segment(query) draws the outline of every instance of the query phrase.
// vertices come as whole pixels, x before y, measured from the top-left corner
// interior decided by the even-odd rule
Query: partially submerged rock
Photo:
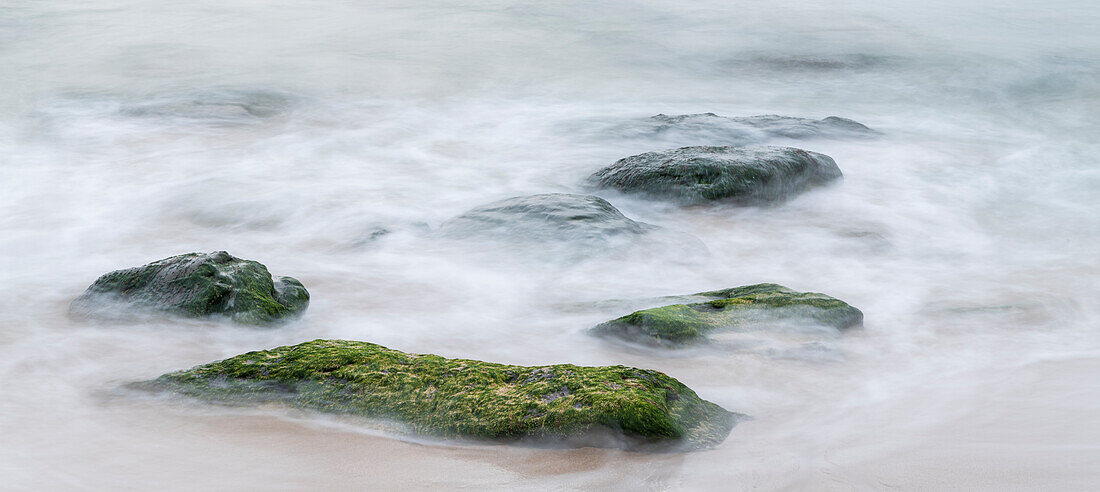
[[[550,193],[515,197],[502,200],[475,208],[444,223],[441,227],[443,233],[451,236],[518,237],[537,241],[578,240],[603,240],[611,236],[642,234],[657,227],[630,220],[604,199],[589,195]]]
[[[871,54],[851,53],[849,54],[815,54],[789,55],[763,54],[754,57],[729,60],[725,65],[732,69],[736,68],[741,72],[752,70],[778,71],[785,72],[801,72],[815,75],[820,72],[841,71],[850,72],[868,70],[886,67],[898,63],[900,58]]]
[[[659,114],[645,118],[640,118],[612,126],[608,132],[617,136],[642,140],[651,144],[658,141],[660,145],[676,146],[697,145],[722,145],[739,146],[764,144],[783,139],[807,140],[814,139],[866,139],[878,136],[879,132],[853,120],[832,115],[822,119],[803,118],[775,115],[762,115],[742,117],[726,117],[711,113],[673,115]]]
[[[698,448],[720,444],[732,429],[736,415],[698,397],[691,389],[661,372],[621,366],[583,367],[566,364],[534,367],[515,366],[464,359],[451,359],[429,354],[408,354],[363,341],[317,340],[306,343],[253,352],[163,376],[138,386],[149,389],[169,390],[197,398],[232,403],[279,402],[302,409],[398,421],[417,434],[447,437],[505,440],[528,438],[539,440],[584,440],[585,435],[609,433],[640,443],[676,443]]]
[[[705,302],[671,305],[641,310],[594,327],[594,333],[652,345],[683,345],[704,341],[708,333],[723,330],[741,331],[764,328],[777,323],[805,323],[837,329],[844,329],[861,325],[863,318],[862,312],[844,302],[824,294],[797,292],[778,284],[756,284],[728,289],[698,293],[692,296],[713,299]]]
[[[427,222],[414,222],[398,218],[368,222],[357,228],[357,232],[349,245],[356,248],[375,247],[381,243],[391,241],[399,237],[417,238],[431,235],[432,230]]]
[[[100,277],[79,297],[72,302],[71,309],[75,312],[85,314],[101,314],[119,307],[161,311],[192,317],[219,315],[228,316],[239,322],[253,324],[268,323],[298,315],[308,307],[309,293],[299,281],[290,277],[273,278],[265,266],[255,261],[245,260],[232,256],[223,250],[211,253],[189,253],[160,260],[143,266],[110,272]]]
[[[777,203],[808,189],[841,178],[842,174],[833,159],[826,155],[788,147],[684,147],[676,149],[641,154],[622,159],[590,176],[589,183],[596,188],[612,188],[625,193],[635,193],[672,200],[684,204],[696,204],[719,201],[743,205]]]
[[[294,105],[295,100],[287,94],[275,91],[256,89],[226,88],[222,87],[195,91],[164,93],[154,95],[138,100],[126,101],[119,109],[119,114],[130,117],[169,120],[186,120],[216,124],[239,124],[273,117],[285,112]]]
[[[446,237],[457,239],[473,239],[512,246],[516,249],[527,247],[537,254],[563,255],[605,253],[635,246],[652,246],[663,241],[683,245],[698,241],[689,236],[671,241],[661,235],[667,233],[662,228],[630,219],[604,199],[589,195],[551,193],[515,197],[502,200],[473,209],[443,223],[439,231]]]
[[[670,115],[659,114],[650,118],[656,133],[674,133],[707,135],[720,140],[724,137],[734,139],[742,138],[750,140],[761,141],[775,137],[798,139],[827,138],[866,138],[879,134],[874,130],[853,120],[836,116],[830,116],[819,120],[775,115],[762,115],[746,117],[723,117],[710,112],[700,114]]]

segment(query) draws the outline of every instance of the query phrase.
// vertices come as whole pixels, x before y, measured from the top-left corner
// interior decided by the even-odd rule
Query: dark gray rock
[[[832,157],[791,147],[684,147],[676,149],[647,153],[624,158],[590,176],[589,184],[598,189],[615,189],[624,193],[636,193],[686,204],[696,204],[720,201],[743,205],[754,205],[780,202],[810,188],[843,177]]]
[[[456,236],[480,235],[493,237],[506,236],[527,238],[538,241],[552,240],[599,240],[609,236],[642,234],[656,227],[629,219],[607,201],[596,196],[553,193],[514,197],[478,207],[444,223],[441,228],[445,235]]]
[[[645,243],[653,245],[668,239],[663,228],[629,219],[605,200],[596,196],[553,193],[509,198],[473,209],[442,224],[439,232],[445,237],[456,239],[473,239],[527,248],[536,254],[579,254],[604,253]],[[687,236],[682,242],[699,244],[697,239]]]

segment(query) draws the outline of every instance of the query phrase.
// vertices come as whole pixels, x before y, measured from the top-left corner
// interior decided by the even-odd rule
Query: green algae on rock
[[[690,388],[660,372],[622,366],[584,367],[567,364],[533,367],[517,366],[423,354],[409,354],[367,342],[335,340],[316,340],[295,345],[253,352],[166,375],[138,386],[146,389],[167,390],[202,399],[232,403],[281,402],[296,408],[398,421],[417,434],[443,437],[506,440],[526,439],[567,441],[608,432],[618,437],[648,445],[665,444],[704,447],[721,444],[734,425],[736,415],[697,396]]]
[[[842,174],[832,158],[822,154],[789,147],[728,147],[696,146],[641,154],[622,159],[590,176],[587,181],[595,188],[612,188],[625,193],[634,193],[671,200],[687,205],[719,201],[742,205],[753,205],[777,203],[813,187],[841,178]]]
[[[824,294],[798,292],[777,284],[765,283],[693,294],[692,297],[706,297],[714,300],[689,304],[677,304],[641,310],[593,327],[594,333],[648,344],[665,345],[684,345],[704,340],[707,333],[719,330],[744,330],[759,324],[778,320],[805,321],[837,329],[844,329],[863,324],[863,312],[844,302]]]
[[[211,253],[191,253],[171,257],[142,266],[107,273],[95,281],[83,294],[73,301],[71,309],[77,313],[99,314],[117,307],[128,307],[168,312],[179,315],[196,317],[212,315],[226,315],[239,322],[250,324],[265,324],[298,315],[305,310],[309,302],[309,293],[299,281],[290,277],[273,278],[264,265],[254,261],[237,258],[224,251],[218,251]]]

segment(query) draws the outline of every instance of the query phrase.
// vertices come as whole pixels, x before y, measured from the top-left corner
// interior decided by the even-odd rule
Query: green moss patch
[[[163,389],[207,400],[247,403],[277,401],[297,408],[399,421],[418,434],[477,439],[565,439],[606,431],[646,443],[676,443],[698,448],[720,444],[731,430],[736,415],[698,397],[691,389],[661,372],[621,366],[584,367],[567,364],[533,367],[508,365],[422,354],[409,354],[362,341],[316,340],[306,343],[253,352],[163,376],[141,385],[146,388]]]

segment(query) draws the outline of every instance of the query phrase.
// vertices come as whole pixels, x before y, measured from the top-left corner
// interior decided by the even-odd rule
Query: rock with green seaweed
[[[841,178],[842,173],[832,158],[822,154],[789,147],[722,147],[696,146],[641,154],[622,159],[590,176],[588,180],[589,185],[597,189],[611,188],[624,193],[633,193],[676,202],[687,205],[722,202],[738,205],[757,205],[778,203],[813,187]]]
[[[318,340],[248,353],[137,384],[142,389],[170,391],[197,398],[226,403],[280,402],[296,408],[399,422],[416,434],[449,438],[514,441],[519,439],[586,444],[585,436],[614,436],[633,445],[707,447],[722,443],[734,425],[737,415],[701,398],[687,386],[660,372],[621,366],[585,367],[566,364],[531,367],[500,364],[464,359],[451,359],[429,354],[409,354],[367,342],[336,340]]]
[[[743,331],[765,328],[783,323],[805,323],[841,330],[861,325],[864,318],[861,311],[838,299],[819,293],[798,292],[777,284],[765,283],[692,294],[692,298],[710,298],[704,302],[668,305],[641,310],[593,327],[593,333],[651,345],[680,346],[705,341],[708,333],[722,330]]]
[[[223,250],[210,253],[190,253],[159,260],[143,266],[110,272],[100,277],[80,296],[71,303],[71,312],[87,315],[117,315],[119,309],[164,312],[191,317],[214,316],[227,316],[238,322],[249,324],[267,324],[301,314],[309,304],[309,293],[299,281],[290,277],[273,278],[263,263],[234,257]]]

